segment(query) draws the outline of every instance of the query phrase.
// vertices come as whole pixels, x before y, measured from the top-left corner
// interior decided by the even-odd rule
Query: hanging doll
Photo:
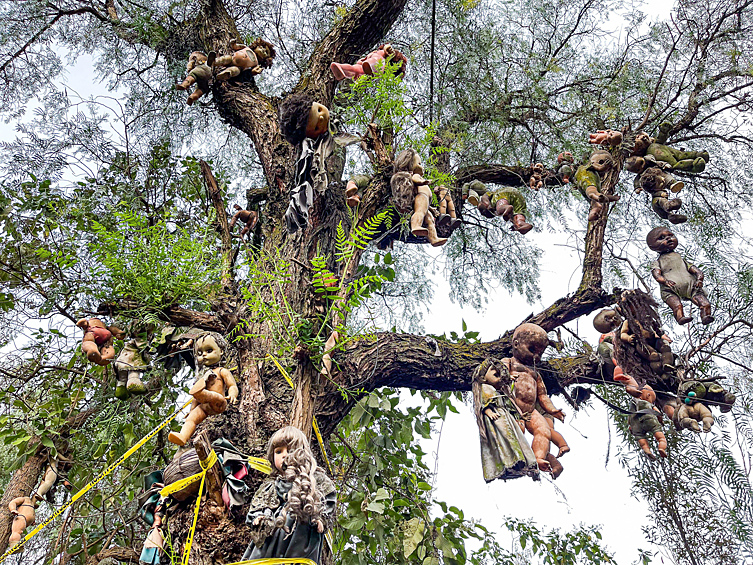
[[[538,190],[544,186],[543,181],[544,167],[542,163],[531,164],[532,173],[529,181],[529,185],[532,190]]]
[[[635,137],[632,155],[644,157],[651,156],[655,161],[660,162],[667,163],[671,170],[677,170],[692,173],[699,173],[703,171],[710,158],[708,151],[691,151],[679,150],[662,144],[656,143],[654,139],[644,132],[638,132]]]
[[[631,376],[626,375],[623,382],[626,392],[635,398],[631,403],[632,414],[628,417],[629,430],[637,440],[644,454],[651,460],[655,461],[656,457],[651,450],[648,440],[651,435],[656,439],[658,452],[661,457],[667,457],[667,441],[661,423],[662,413],[655,407],[656,395],[652,387],[646,384],[640,387]]]
[[[319,564],[325,532],[330,528],[334,520],[334,512],[337,496],[334,484],[317,464],[305,435],[295,427],[289,426],[279,430],[270,438],[267,449],[267,458],[272,466],[272,472],[255,493],[246,518],[246,523],[252,527],[252,540],[242,558],[243,561],[267,558],[293,558],[310,559]]]
[[[189,415],[179,433],[171,432],[168,436],[169,441],[180,446],[185,445],[194,432],[198,424],[202,422],[207,416],[221,414],[226,410],[228,401],[233,405],[238,401],[239,389],[231,372],[220,364],[223,358],[223,353],[228,350],[228,345],[223,336],[216,332],[206,332],[195,340],[194,347],[194,355],[197,366],[197,374],[199,378],[189,392],[194,397]]]
[[[149,367],[148,343],[148,337],[146,332],[139,332],[126,341],[114,364],[117,377],[115,397],[121,400],[126,400],[130,394],[144,394],[148,391],[142,380],[143,375]]]
[[[570,450],[561,435],[557,434],[560,450],[557,458],[549,453],[550,443],[553,439],[553,428],[536,408],[537,401],[543,410],[564,422],[564,412],[556,408],[547,394],[546,387],[540,375],[533,367],[541,360],[541,356],[550,343],[545,330],[534,324],[526,323],[521,325],[513,332],[512,358],[505,358],[501,360],[511,377],[515,382],[514,393],[515,401],[520,411],[519,424],[533,435],[531,446],[540,469],[557,475],[562,472],[561,465],[556,459]]]
[[[677,193],[684,187],[684,183],[674,178],[665,168],[670,168],[667,163],[658,163],[653,156],[648,155],[644,157],[638,156],[631,156],[625,162],[625,169],[636,174],[634,185],[635,193],[638,194],[645,190],[651,197],[651,207],[658,216],[674,224],[678,224],[687,221],[687,216],[677,213],[683,202],[678,198],[669,198],[670,192]]]
[[[711,429],[714,423],[714,418],[712,413],[706,405],[693,397],[688,397],[685,402],[675,399],[670,400],[664,404],[663,410],[669,417],[678,431],[688,429],[700,433],[702,424],[702,431],[708,433]]]
[[[92,318],[88,319],[79,319],[76,325],[85,331],[81,347],[83,352],[89,361],[98,365],[103,366],[109,365],[115,356],[115,352],[113,344],[113,338],[124,339],[125,335],[121,329],[115,326],[106,326],[99,318]]]
[[[316,102],[308,94],[296,93],[284,100],[280,106],[280,127],[283,135],[290,144],[300,148],[300,154],[296,162],[295,185],[291,192],[291,199],[285,215],[285,221],[289,233],[293,234],[300,228],[305,228],[308,223],[308,212],[313,203],[315,190],[320,195],[327,187],[326,159],[334,152],[334,138],[329,131],[330,118],[328,109],[323,105]]]
[[[480,213],[487,218],[501,217],[505,221],[511,221],[512,225],[510,229],[524,235],[534,227],[525,220],[528,213],[526,200],[522,193],[513,187],[506,187],[490,190],[481,181],[475,180],[462,186],[461,192],[468,202],[476,205]]]
[[[588,217],[589,222],[594,221],[599,217],[602,211],[604,203],[618,201],[621,196],[614,194],[605,194],[601,192],[601,184],[604,177],[614,166],[614,161],[611,154],[607,151],[603,150],[596,150],[590,155],[588,163],[583,165],[579,166],[575,174],[575,183],[578,189],[584,197],[591,201],[591,205]]]
[[[436,219],[436,227],[441,232],[444,237],[448,237],[463,223],[457,217],[455,205],[450,192],[445,186],[440,185],[434,188],[434,192],[437,197],[439,214]]]
[[[395,171],[390,180],[394,207],[401,213],[413,211],[410,224],[411,231],[415,237],[425,237],[435,247],[443,245],[447,242],[447,238],[441,238],[437,235],[434,217],[429,208],[432,192],[429,186],[429,181],[423,177],[424,171],[421,159],[417,152],[412,149],[407,149],[400,152],[395,158],[394,167]]]
[[[574,157],[572,153],[568,151],[558,153],[557,162],[557,175],[559,176],[563,183],[569,183],[571,178],[575,172]]]
[[[35,511],[41,498],[39,494],[35,493],[32,497],[24,496],[16,497],[9,503],[8,508],[13,518],[11,526],[11,534],[8,541],[8,546],[11,547],[18,543],[24,536],[24,531],[29,527],[33,526],[35,522]]]
[[[211,67],[214,61],[214,53],[210,53],[209,57],[204,53],[200,51],[194,51],[190,55],[187,65],[187,71],[188,75],[183,82],[176,85],[176,89],[181,90],[188,90],[191,86],[195,84],[197,88],[187,97],[187,105],[191,105],[209,91],[209,83],[212,78],[212,71]]]
[[[164,552],[164,535],[162,529],[162,525],[164,513],[164,506],[160,505],[154,514],[154,519],[151,528],[143,545],[139,560],[139,565],[161,565],[161,557]]]
[[[614,130],[599,130],[595,133],[589,134],[589,143],[606,146],[617,147],[623,142],[623,136],[622,132]]]
[[[709,324],[714,321],[711,311],[711,305],[703,289],[704,274],[696,267],[687,263],[681,255],[675,251],[679,242],[673,232],[666,228],[658,227],[651,230],[646,237],[646,243],[650,249],[659,253],[657,260],[652,264],[652,275],[659,284],[662,299],[672,310],[678,324],[685,324],[691,321],[693,317],[684,315],[682,300],[689,300],[700,308],[702,324]]]
[[[524,435],[523,431],[518,424],[519,411],[512,395],[510,386],[512,382],[506,368],[497,361],[489,357],[474,372],[472,388],[473,392],[474,411],[479,429],[481,448],[481,456],[484,478],[487,483],[497,479],[505,480],[527,475],[538,480],[539,474],[536,458]]]
[[[238,76],[244,71],[249,69],[252,75],[260,74],[264,68],[270,68],[276,55],[274,47],[270,43],[258,37],[251,45],[247,46],[234,39],[230,41],[229,45],[233,52],[233,55],[223,55],[216,58],[213,67],[227,67],[216,75],[216,81],[225,81]]]
[[[399,51],[394,49],[391,44],[382,44],[376,50],[361,58],[353,65],[335,62],[331,63],[331,70],[336,80],[340,81],[346,78],[357,79],[365,74],[370,75],[376,74],[383,67],[384,61],[389,61],[395,63],[400,63],[400,68],[395,76],[404,76],[407,65],[407,59],[404,54]]]
[[[242,209],[238,204],[234,204],[235,213],[233,216],[229,225],[229,229],[231,232],[238,221],[245,224],[240,233],[241,240],[246,234],[255,227],[258,219],[258,212],[251,210],[251,211]]]

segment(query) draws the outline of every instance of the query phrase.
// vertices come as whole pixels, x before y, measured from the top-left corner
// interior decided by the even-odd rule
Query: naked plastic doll
[[[106,326],[99,318],[79,319],[76,325],[85,331],[81,347],[88,360],[93,363],[102,366],[110,365],[115,356],[115,350],[113,344],[113,338],[124,339],[125,333],[119,328],[115,326]]]
[[[672,310],[678,324],[687,324],[692,320],[692,316],[685,316],[682,301],[689,300],[698,306],[702,316],[701,320],[703,324],[709,324],[714,321],[711,311],[711,305],[703,289],[704,274],[696,267],[687,263],[681,255],[675,251],[679,242],[673,232],[663,227],[658,227],[651,230],[646,237],[647,246],[660,254],[652,266],[652,275],[660,286],[661,298]]]
[[[555,471],[552,465],[554,457],[549,453],[550,443],[552,439],[552,428],[535,407],[537,400],[544,410],[559,420],[564,421],[564,412],[555,407],[548,396],[544,383],[539,373],[532,368],[538,362],[549,344],[549,340],[545,330],[536,324],[525,323],[516,328],[513,337],[512,351],[514,357],[501,360],[515,381],[514,396],[522,415],[519,424],[533,435],[532,448],[540,469],[549,472]],[[561,449],[559,456],[567,453]]]
[[[14,518],[11,527],[11,534],[8,541],[9,548],[18,543],[24,536],[24,531],[29,527],[33,526],[35,522],[35,510],[41,498],[37,493],[33,497],[23,496],[14,498],[9,504],[8,508],[11,514]]]
[[[310,559],[316,563],[320,562],[325,533],[332,526],[337,495],[334,484],[317,464],[305,435],[296,428],[289,426],[279,430],[270,438],[267,449],[267,458],[272,466],[272,472],[256,491],[246,517],[246,523],[251,526],[251,542],[243,556],[242,561],[269,558],[291,558]]]
[[[385,60],[399,63],[402,65],[397,75],[404,75],[407,65],[407,59],[401,52],[394,49],[392,45],[388,44],[384,44],[379,46],[376,50],[361,58],[353,65],[335,62],[331,63],[331,70],[336,80],[340,81],[347,78],[356,79],[366,74],[373,75],[377,73]]]
[[[221,81],[225,81],[238,76],[245,70],[249,70],[253,76],[261,73],[263,69],[271,67],[276,53],[273,46],[269,43],[260,38],[258,38],[248,46],[234,39],[230,41],[229,47],[233,50],[233,54],[220,56],[215,59],[214,63],[214,67],[224,67],[226,68],[217,74],[216,80]]]
[[[231,372],[220,365],[224,352],[228,349],[227,341],[217,332],[207,332],[196,339],[194,346],[194,354],[197,366],[197,374],[201,375],[189,392],[194,397],[189,415],[179,433],[171,432],[168,436],[169,441],[180,446],[185,445],[193,434],[196,428],[207,416],[220,414],[226,410],[228,401],[233,405],[238,401],[239,389]]]
[[[229,229],[231,232],[238,221],[245,224],[240,233],[241,240],[251,229],[252,231],[258,221],[258,212],[254,211],[245,210],[237,204],[234,204],[235,213],[233,216],[229,225]]]
[[[423,177],[424,171],[421,159],[417,152],[411,148],[402,151],[396,156],[394,166],[396,171],[391,178],[391,185],[394,205],[399,212],[403,213],[413,210],[410,223],[411,232],[417,237],[425,237],[435,247],[443,245],[447,242],[447,238],[441,238],[437,235],[434,217],[429,208],[432,192],[428,181]]]
[[[200,98],[209,91],[209,83],[212,78],[212,71],[211,67],[214,61],[214,54],[211,53],[209,59],[206,54],[200,51],[195,51],[190,54],[187,69],[188,76],[180,83],[176,85],[176,89],[181,90],[188,90],[191,86],[195,84],[197,88],[187,97],[187,105],[192,105]]]
[[[583,196],[590,200],[591,205],[588,217],[589,222],[594,221],[599,217],[603,209],[604,203],[618,201],[621,196],[614,194],[605,194],[601,192],[601,185],[603,177],[611,170],[614,165],[613,158],[609,152],[602,150],[597,150],[592,153],[587,164],[581,165],[577,170],[575,174],[575,184]]]

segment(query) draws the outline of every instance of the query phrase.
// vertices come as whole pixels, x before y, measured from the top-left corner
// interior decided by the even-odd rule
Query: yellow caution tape
[[[167,425],[183,410],[190,405],[193,399],[189,401],[161,423],[135,444],[125,453],[84,487],[77,492],[70,500],[59,508],[46,520],[39,525],[16,544],[5,552],[0,558],[0,564],[9,556],[21,549],[23,545],[36,535],[40,531],[69,508],[102,480],[109,475],[148,441]]]
[[[201,482],[195,506],[195,510],[192,524],[187,536],[184,548],[182,563],[182,565],[187,565],[193,540],[195,530],[197,522],[206,475],[206,467],[200,474],[201,478]]]
[[[313,428],[319,444],[322,455],[332,476],[335,476],[333,469],[327,455],[322,437],[315,416],[313,419]],[[291,387],[291,388],[295,390],[295,386],[292,380],[286,371],[274,357],[268,355],[268,358],[272,360],[286,380]]]
[[[250,466],[255,469],[266,474],[270,474],[272,470],[271,464],[266,458],[262,458],[251,456],[249,456],[247,460]]]
[[[317,563],[311,559],[299,558],[266,558],[262,559],[257,559],[231,563],[226,565],[317,565]]]
[[[199,461],[204,471],[177,481],[168,485],[160,490],[160,496],[165,497],[182,490],[192,484],[201,480],[208,468],[215,464],[218,460],[217,455],[213,449],[210,453],[206,462]]]

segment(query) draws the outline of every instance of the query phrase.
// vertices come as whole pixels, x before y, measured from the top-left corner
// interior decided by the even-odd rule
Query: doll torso
[[[103,345],[113,338],[113,336],[110,330],[104,327],[90,326],[85,333],[89,334],[93,334],[94,342],[99,346]]]
[[[685,261],[679,253],[675,252],[661,254],[652,266],[655,268],[660,268],[664,277],[668,280],[674,281],[675,285],[671,290],[678,295],[690,297],[693,293],[694,286],[696,282],[696,277],[689,272]]]
[[[247,48],[237,51],[233,54],[232,59],[233,64],[243,70],[253,68],[259,65],[256,55],[253,50],[247,47]]]

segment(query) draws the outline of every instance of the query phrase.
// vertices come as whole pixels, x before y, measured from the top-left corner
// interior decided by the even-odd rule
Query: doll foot
[[[685,215],[681,214],[669,213],[667,217],[668,221],[673,224],[678,224],[686,222],[688,218]]]
[[[349,78],[355,78],[355,73],[351,71],[345,69],[338,63],[332,62],[330,68],[336,80],[340,81]]]
[[[458,218],[451,218],[449,226],[450,232],[450,233],[454,232],[457,228],[459,228],[462,223],[462,221]]]
[[[226,81],[239,75],[239,72],[234,72],[238,67],[231,67],[224,70],[217,74],[216,79],[218,81]]]
[[[656,461],[657,459],[656,455],[650,452],[646,452],[644,451],[643,453],[648,459],[652,461]]]
[[[371,62],[369,61],[365,61],[362,65],[365,74],[372,76],[374,75],[376,70],[376,66]]]
[[[703,316],[701,320],[702,324],[707,325],[713,322],[715,319],[712,315],[708,314]]]
[[[360,203],[360,198],[357,194],[353,196],[348,196],[346,201],[348,206],[353,207],[357,207]]]
[[[686,316],[682,314],[680,314],[675,316],[676,320],[679,325],[683,325],[688,323],[693,320],[692,316]]]
[[[512,218],[513,212],[513,206],[509,205],[498,206],[496,209],[497,215],[502,217],[504,221],[508,221]]]
[[[442,246],[448,241],[447,238],[437,238],[430,242],[433,247],[437,247]]]
[[[414,236],[419,237],[427,237],[428,235],[428,229],[427,229],[423,227],[412,228],[411,232]]]
[[[602,204],[594,201],[592,204],[590,211],[588,215],[588,221],[591,222],[596,221],[599,217],[601,213],[603,208]]]
[[[176,89],[181,91],[185,91],[190,86],[185,83],[179,83],[177,84],[176,85]]]
[[[560,448],[557,457],[558,458],[562,457],[565,454],[571,451],[568,445],[566,445],[561,447]]]
[[[127,392],[131,394],[145,394],[147,391],[147,389],[143,382],[139,379],[129,379],[127,386]]]
[[[480,200],[479,196],[477,192],[473,190],[469,190],[467,198],[467,202],[474,206],[478,206]]]
[[[552,479],[555,480],[560,476],[564,469],[557,459],[551,454],[547,454],[547,461],[550,463]]]
[[[666,449],[660,448],[657,449],[657,450],[662,458],[667,458],[668,456]]]
[[[440,214],[437,218],[435,222],[437,228],[443,229],[449,227],[452,219],[448,214]]]
[[[691,429],[696,432],[700,432],[700,428],[697,421],[693,420],[690,423],[690,429]]]
[[[170,432],[168,435],[168,441],[174,444],[180,446],[184,446],[188,440],[182,437],[181,434],[174,432]]]
[[[621,196],[617,194],[614,194],[610,195],[606,195],[606,200],[610,202],[615,202],[620,200]]]
[[[531,223],[526,222],[525,216],[521,214],[517,214],[512,217],[512,223],[511,230],[516,231],[524,235],[530,231],[533,227]]]
[[[129,399],[129,393],[125,384],[118,383],[115,389],[115,397],[122,401]]]
[[[681,199],[677,198],[675,198],[668,201],[665,209],[669,212],[679,210],[682,204],[682,203]]]
[[[674,183],[670,185],[670,191],[673,193],[677,193],[681,191],[684,186],[684,182],[680,181],[675,181]]]
[[[693,173],[699,173],[704,171],[705,170],[706,162],[702,157],[698,157],[693,161],[692,170]]]
[[[545,472],[551,472],[551,468],[549,462],[545,459],[541,459],[537,458],[537,463],[540,470],[540,471]]]

